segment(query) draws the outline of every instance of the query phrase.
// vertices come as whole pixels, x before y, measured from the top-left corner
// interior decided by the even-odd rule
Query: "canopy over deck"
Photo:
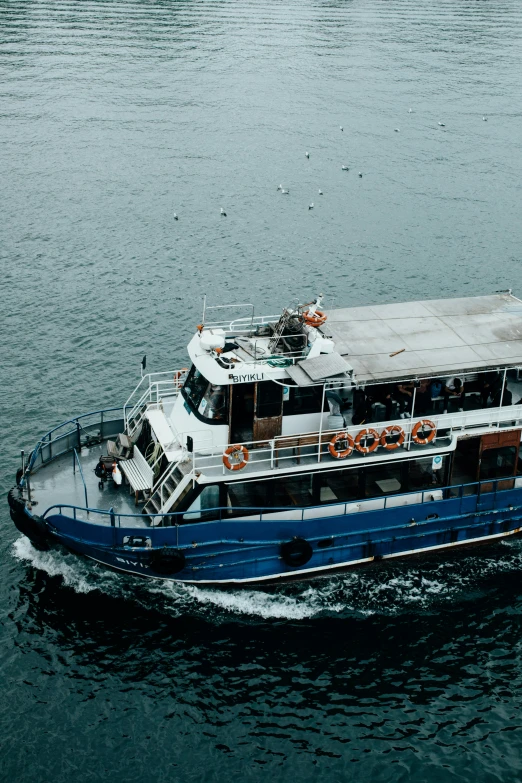
[[[328,311],[328,320],[323,330],[334,338],[336,350],[353,366],[355,381],[362,382],[396,380],[411,378],[446,376],[483,369],[522,365],[522,301],[507,292],[487,296],[433,300],[349,308]]]

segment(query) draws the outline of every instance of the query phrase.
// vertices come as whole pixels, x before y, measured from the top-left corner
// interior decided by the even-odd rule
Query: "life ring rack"
[[[238,444],[229,446],[223,453],[223,463],[228,470],[235,471],[242,470],[248,462],[249,458],[249,453],[247,448],[244,445]]]
[[[420,445],[425,445],[432,442],[435,439],[437,430],[435,423],[428,419],[422,419],[414,425],[412,432],[412,438],[414,442]],[[424,437],[420,436],[419,432],[424,432],[425,428],[429,429],[428,435]]]
[[[374,452],[380,444],[381,440],[380,434],[374,428],[365,428],[358,433],[354,442],[355,447],[361,454],[366,454]],[[362,445],[362,442],[369,438],[373,438],[373,442],[370,446],[366,445]]]
[[[380,438],[380,444],[385,450],[392,451],[402,446],[405,439],[405,433],[401,426],[397,424],[386,427],[382,432]],[[398,434],[397,440],[389,442],[387,437],[391,437]]]
[[[352,454],[354,447],[354,439],[348,432],[340,432],[333,436],[328,445],[328,448],[331,456],[337,459],[344,459]],[[346,448],[337,448],[340,443],[346,443]]]
[[[317,328],[321,326],[326,322],[327,318],[326,314],[320,310],[316,310],[315,313],[310,312],[310,310],[303,311],[303,317],[306,324],[313,327]]]

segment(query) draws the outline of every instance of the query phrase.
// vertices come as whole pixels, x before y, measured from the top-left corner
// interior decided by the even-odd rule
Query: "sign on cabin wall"
[[[433,457],[432,464],[432,470],[434,471],[439,470],[442,468],[443,458],[441,455],[436,455]]]

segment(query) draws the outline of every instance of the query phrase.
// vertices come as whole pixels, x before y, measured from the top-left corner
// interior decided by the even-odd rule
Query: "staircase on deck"
[[[162,514],[168,512],[175,503],[179,503],[185,496],[192,487],[193,473],[193,469],[192,462],[185,462],[181,461],[171,466],[165,477],[162,477],[161,482],[154,488],[151,496],[143,508],[143,513],[151,516],[151,522],[153,525],[161,523],[161,517],[155,517],[152,515]]]

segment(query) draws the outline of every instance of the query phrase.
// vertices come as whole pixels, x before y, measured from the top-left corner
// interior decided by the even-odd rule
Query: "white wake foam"
[[[302,621],[322,616],[395,614],[415,608],[419,610],[435,607],[448,600],[467,600],[483,581],[492,575],[522,570],[522,540],[502,541],[503,547],[487,554],[470,553],[465,557],[410,562],[404,561],[389,561],[366,568],[305,582],[297,582],[268,589],[230,589],[226,591],[166,580],[145,580],[131,575],[114,572],[94,562],[58,549],[42,552],[35,549],[26,537],[22,536],[13,545],[14,556],[53,577],[60,576],[66,586],[83,595],[96,590],[115,598],[134,601],[147,610],[154,609],[176,617],[182,614],[197,614],[213,621],[236,617],[276,620]]]

